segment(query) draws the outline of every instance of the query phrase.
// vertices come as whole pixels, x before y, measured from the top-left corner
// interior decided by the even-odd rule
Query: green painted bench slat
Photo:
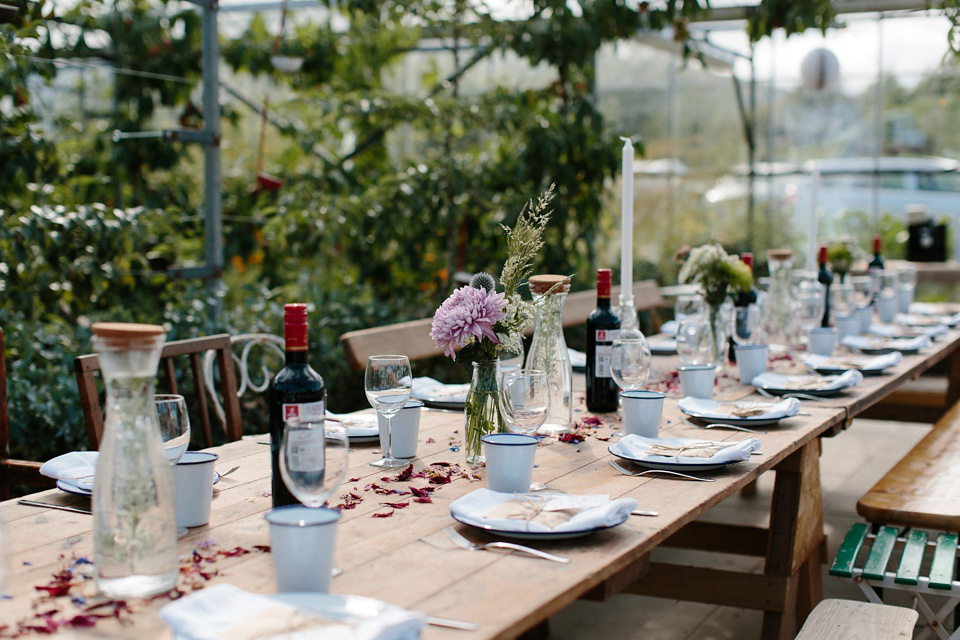
[[[957,534],[942,533],[938,538],[933,560],[930,571],[930,588],[948,590],[952,589],[957,548]]]
[[[868,531],[868,524],[859,522],[852,525],[846,534],[834,560],[833,564],[830,570],[830,575],[852,578],[854,565],[863,543],[866,538]]]
[[[895,527],[885,526],[878,532],[863,570],[863,574],[864,578],[875,580],[882,580],[887,566],[895,545],[898,531]]]
[[[929,536],[925,531],[913,530],[907,536],[900,563],[895,580],[897,584],[917,585],[921,565]]]

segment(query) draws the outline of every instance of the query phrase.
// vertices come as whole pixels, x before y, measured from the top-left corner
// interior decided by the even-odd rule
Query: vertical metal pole
[[[209,323],[213,329],[222,312],[222,295],[221,291],[223,264],[221,178],[219,88],[218,0],[207,0],[202,13],[202,58],[204,129],[208,137],[204,147],[205,263],[210,272],[207,279]]]
[[[767,205],[765,211],[765,226],[767,238],[767,247],[771,246],[771,231],[774,217],[779,220],[780,206],[779,194],[775,190],[775,178],[773,169],[776,155],[774,132],[774,112],[776,105],[776,46],[774,38],[770,36],[769,40],[770,48],[770,71],[767,101],[768,105],[766,141],[767,181]],[[750,247],[751,252],[756,253],[756,248],[751,242]]]
[[[755,54],[755,44],[751,42],[749,61],[750,65],[749,110],[750,131],[748,141],[748,191],[747,214],[747,245],[752,251],[755,243],[755,218],[756,198],[755,194],[756,188],[756,71]]]
[[[883,55],[883,42],[882,21],[885,15],[878,14],[877,83],[875,101],[875,138],[872,207],[873,222],[875,232],[879,232],[880,214],[880,191],[881,187],[880,158],[883,152],[884,137],[883,132],[883,104],[884,96]]]

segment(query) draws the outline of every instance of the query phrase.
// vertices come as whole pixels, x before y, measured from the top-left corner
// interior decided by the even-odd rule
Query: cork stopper
[[[96,322],[91,327],[92,332],[100,341],[103,346],[119,349],[140,349],[147,348],[159,338],[165,336],[165,329],[159,325],[134,323],[104,322]]]
[[[557,284],[563,283],[552,291],[554,293],[565,293],[569,291],[570,277],[553,274],[544,274],[529,277],[529,286],[532,293],[540,294],[544,294]]]
[[[785,260],[793,257],[793,251],[790,249],[772,249],[767,251],[768,258],[778,260]]]

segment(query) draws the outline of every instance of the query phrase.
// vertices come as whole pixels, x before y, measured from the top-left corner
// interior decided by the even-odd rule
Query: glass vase
[[[465,451],[467,463],[473,465],[482,464],[484,460],[481,439],[484,435],[497,432],[507,432],[507,428],[500,415],[498,403],[498,384],[499,360],[474,362],[471,383],[465,402]]]
[[[733,306],[726,300],[723,304],[709,307],[708,315],[711,333],[711,361],[716,365],[718,374],[724,369],[728,344],[731,334],[731,316],[733,312]]]

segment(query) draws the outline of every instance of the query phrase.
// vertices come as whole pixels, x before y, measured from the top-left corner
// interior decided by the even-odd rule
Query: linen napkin
[[[884,339],[872,338],[865,336],[846,336],[842,341],[843,345],[862,351],[878,351],[882,350],[886,352],[899,351],[916,351],[930,346],[932,340],[927,336],[920,336],[912,338],[896,339]]]
[[[813,369],[838,369],[842,368],[866,371],[879,371],[899,364],[902,360],[902,354],[897,351],[873,357],[852,355],[848,356],[835,356],[831,357],[815,354],[809,354],[804,357],[803,361],[805,365]]]
[[[849,370],[839,375],[828,376],[810,375],[783,375],[770,372],[764,372],[752,380],[752,385],[760,388],[781,390],[808,391],[833,391],[855,386],[864,380],[861,372],[857,370]],[[820,384],[816,383],[819,378]]]
[[[454,402],[465,402],[467,393],[469,389],[470,384],[445,384],[429,377],[415,377],[412,382],[411,396],[418,399],[435,401]]]
[[[361,615],[339,620],[320,616],[322,606],[316,611],[306,608],[300,610],[271,597],[249,593],[229,584],[219,584],[193,593],[163,607],[160,611],[160,618],[173,629],[177,640],[414,640],[420,637],[420,630],[425,622],[423,616],[394,607],[386,607],[370,617]],[[328,598],[332,601],[343,597],[314,594],[319,601]]]
[[[677,406],[685,414],[706,419],[728,419],[735,418],[742,419],[746,418],[760,420],[783,418],[796,415],[800,410],[800,402],[795,398],[787,398],[776,401],[744,401],[725,403],[710,399],[688,397],[681,398]]]
[[[355,437],[374,436],[379,434],[379,428],[376,414],[335,414],[329,411],[325,411],[325,416],[340,423],[346,429],[348,437]]]
[[[42,475],[63,481],[87,491],[93,491],[98,455],[97,451],[77,451],[60,455],[44,463],[39,470]]]
[[[671,336],[676,336],[678,331],[678,324],[675,320],[671,320],[662,324],[660,328],[660,333],[664,335]]]
[[[628,458],[643,460],[653,457],[680,464],[721,464],[749,460],[752,452],[761,450],[761,442],[755,438],[749,438],[731,443],[687,438],[649,438],[630,433],[610,447],[610,451]],[[716,449],[710,457],[685,456],[681,448],[691,451],[704,447],[703,443]],[[679,455],[672,453],[665,455],[654,453],[658,450],[666,452],[667,448],[676,448]]]
[[[458,519],[479,526],[491,527],[498,530],[537,533],[554,533],[584,531],[618,525],[625,521],[638,504],[635,500],[625,498],[612,500],[606,495],[577,495],[560,493],[514,494],[499,493],[481,487],[454,501],[450,506],[451,514]],[[538,517],[538,514],[556,514],[561,517]]]
[[[585,353],[568,347],[568,354],[572,368],[582,368],[586,367],[586,355]]]

